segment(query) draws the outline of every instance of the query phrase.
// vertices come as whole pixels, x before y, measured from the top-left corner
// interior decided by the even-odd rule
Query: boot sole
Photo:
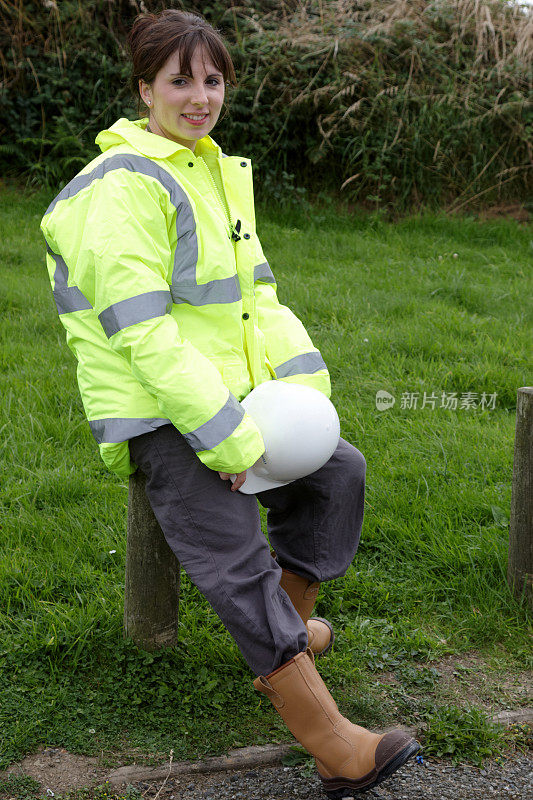
[[[309,619],[314,619],[319,621],[327,625],[330,630],[331,634],[331,638],[329,643],[327,647],[322,651],[318,653],[314,653],[315,657],[323,656],[330,652],[332,648],[335,638],[334,630],[331,623],[327,620],[323,618],[317,617],[313,617]]]
[[[363,793],[377,786],[405,764],[407,760],[418,752],[420,748],[419,743],[413,740],[386,764],[376,775],[370,774],[366,779],[354,780],[347,778],[321,778],[322,783],[325,793],[330,800],[342,800],[342,798],[349,797],[356,793]]]

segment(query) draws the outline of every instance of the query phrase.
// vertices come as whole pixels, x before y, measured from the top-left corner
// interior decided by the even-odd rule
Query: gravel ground
[[[453,766],[448,762],[424,758],[422,764],[413,759],[382,784],[374,789],[355,796],[370,800],[377,798],[384,800],[533,800],[533,759],[526,755],[518,755],[500,764],[489,762],[482,768],[467,765]],[[161,800],[253,800],[327,800],[316,774],[308,777],[302,773],[302,768],[276,766],[204,775],[184,776],[156,784],[134,783],[147,800],[154,798],[158,792]]]

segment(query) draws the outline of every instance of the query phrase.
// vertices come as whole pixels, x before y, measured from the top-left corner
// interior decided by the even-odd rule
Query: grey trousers
[[[366,462],[360,451],[342,439],[330,460],[316,472],[285,486],[251,495],[231,491],[231,482],[222,480],[217,473],[204,465],[175,427],[169,424],[129,440],[132,461],[145,473],[148,499],[168,543],[191,580],[206,598],[236,642],[244,659],[256,675],[266,675],[308,647],[306,628],[285,592],[279,585],[282,566],[313,581],[326,581],[345,574],[356,552],[363,521]],[[278,560],[272,558],[267,540],[261,530],[257,499],[267,510],[268,535]]]

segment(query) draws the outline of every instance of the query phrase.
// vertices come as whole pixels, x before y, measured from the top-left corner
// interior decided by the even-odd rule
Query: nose
[[[192,104],[203,106],[207,105],[207,100],[208,100],[205,88],[203,81],[201,82],[196,82],[192,85],[191,90],[191,94],[190,99]]]

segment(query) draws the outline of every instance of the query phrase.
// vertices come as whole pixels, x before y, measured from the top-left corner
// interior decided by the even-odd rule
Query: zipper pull
[[[239,232],[241,228],[241,223],[240,218],[233,227],[233,232],[232,230],[231,238],[236,242],[240,240],[241,238],[239,234]]]

